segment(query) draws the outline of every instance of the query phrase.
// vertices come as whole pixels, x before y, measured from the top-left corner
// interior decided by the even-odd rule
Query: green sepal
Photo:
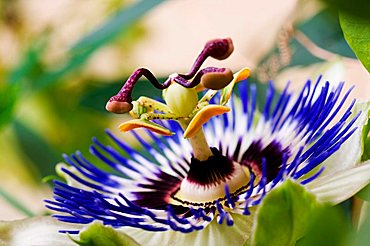
[[[357,193],[356,196],[357,196],[362,199],[368,202],[370,202],[370,184],[369,184],[366,186]]]
[[[366,125],[364,127],[362,131],[362,135],[363,151],[361,158],[361,161],[365,161],[370,159],[370,135],[369,137],[370,131],[370,118],[369,118]],[[370,109],[367,114],[370,116]]]
[[[95,222],[89,226],[86,230],[80,232],[79,236],[79,240],[75,239],[70,236],[71,240],[79,245],[84,246],[102,246],[100,245],[109,246],[138,246],[139,244],[133,239],[123,232],[118,230],[114,230],[112,227],[103,225],[99,222]]]
[[[354,125],[359,129],[360,133],[360,141],[361,153],[360,160],[358,161],[364,162],[370,159],[370,135],[369,137],[370,129],[370,100],[366,100],[368,101],[364,101],[356,102],[353,111],[353,115],[357,115],[360,111],[362,114],[359,120],[358,118]]]
[[[315,196],[307,191],[303,186],[293,181],[288,179],[283,184],[269,192],[263,200],[257,211],[257,215],[255,221],[255,229],[252,236],[252,241],[251,245],[257,246],[270,245],[278,246],[280,245],[285,246],[294,245],[299,239],[303,237],[310,223],[310,218],[313,213],[319,206]]]
[[[358,246],[369,245],[370,239],[370,212],[366,209],[361,210],[359,227],[358,230],[356,230],[351,239],[351,246]],[[369,202],[370,200],[370,185],[369,185],[363,189],[360,193],[362,195],[359,197]],[[363,203],[364,207],[362,208],[366,208],[366,203]]]

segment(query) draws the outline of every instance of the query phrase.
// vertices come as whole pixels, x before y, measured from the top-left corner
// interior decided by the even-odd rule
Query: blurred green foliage
[[[5,81],[0,82],[0,137],[4,129],[11,129],[18,144],[17,148],[24,159],[30,174],[38,182],[45,176],[54,173],[55,164],[62,160],[61,153],[71,153],[80,148],[86,149],[91,142],[91,136],[104,136],[104,129],[108,127],[110,122],[110,115],[104,111],[105,102],[114,92],[109,95],[103,93],[101,98],[100,111],[91,110],[87,102],[81,104],[89,91],[89,87],[101,82],[92,81],[78,75],[81,70],[94,53],[102,47],[117,42],[123,43],[122,47],[129,47],[130,43],[135,42],[137,37],[135,35],[142,33],[141,27],[136,24],[140,18],[164,0],[152,0],[148,1],[139,1],[128,7],[124,6],[116,11],[103,25],[85,35],[72,46],[66,55],[66,59],[47,65],[42,61],[49,44],[49,37],[47,33],[32,40],[26,48],[18,65],[8,72]],[[22,212],[25,211],[16,199],[4,191],[0,196]],[[5,6],[0,12],[1,16],[6,15],[10,10],[15,11],[13,5],[9,2],[1,4]],[[38,119],[29,119],[28,110],[32,115]],[[122,74],[122,81],[126,75]]]
[[[367,214],[366,212],[361,213],[363,221],[362,219],[358,232],[353,234],[353,244],[354,246],[358,246],[369,245],[370,239],[370,214],[367,210]],[[369,185],[362,191],[364,199],[364,200],[369,202],[370,200],[370,185]]]
[[[3,87],[0,91],[0,131],[2,126],[6,125],[12,118],[16,100],[18,93],[19,89],[17,85],[12,84],[8,84],[3,86]]]
[[[356,58],[356,56],[349,46],[344,38],[338,19],[338,13],[333,13],[328,9],[324,9],[311,18],[299,23],[295,23],[294,30],[289,32],[284,39],[280,40],[280,45],[278,45],[262,58],[260,62],[257,66],[257,73],[263,73],[268,76],[257,76],[261,82],[265,82],[270,79],[275,77],[278,73],[287,68],[310,65],[325,62],[322,58],[318,57],[311,53],[298,37],[296,34],[301,33],[308,37],[317,47],[321,48],[343,57]]]
[[[0,197],[2,197],[6,200],[14,207],[19,211],[23,213],[24,215],[31,216],[29,217],[36,215],[26,207],[16,199],[10,194],[7,191],[3,190],[0,186]],[[1,234],[1,230],[0,232]]]
[[[113,82],[113,83],[105,81],[92,81],[86,86],[84,94],[79,98],[78,102],[78,106],[91,109],[97,112],[105,112],[105,104],[110,97],[115,94],[120,90],[124,83],[128,78],[128,77],[121,80]],[[135,86],[133,93],[133,98],[137,98],[140,96],[146,96],[156,98],[160,98],[162,94],[162,91],[158,90],[153,87],[145,80],[141,78]],[[160,83],[164,82],[168,78],[157,78]]]
[[[25,52],[21,61],[9,74],[6,82],[0,89],[0,127],[4,127],[7,123],[12,125],[22,152],[29,158],[37,171],[35,176],[38,180],[42,176],[53,173],[54,165],[60,158],[58,152],[71,152],[80,146],[87,146],[90,141],[91,136],[104,134],[102,130],[108,126],[107,121],[108,115],[103,112],[105,102],[114,92],[109,90],[109,94],[101,93],[101,104],[97,104],[94,98],[90,101],[100,108],[99,112],[91,111],[85,99],[90,91],[87,87],[91,86],[91,80],[75,86],[68,85],[68,79],[78,71],[91,56],[97,50],[104,45],[108,44],[114,40],[120,35],[129,32],[135,22],[148,11],[161,2],[160,0],[152,0],[150,1],[140,1],[128,7],[124,7],[116,12],[109,20],[100,27],[80,39],[68,52],[68,59],[61,64],[45,67],[41,60],[49,41],[47,35],[35,40]],[[50,137],[41,136],[26,123],[21,121],[25,118],[18,119],[16,110],[22,110],[16,107],[21,107],[24,99],[31,100],[37,100],[42,101],[49,111],[55,113],[50,117],[54,119],[50,124],[57,122],[58,125],[54,125],[55,131],[63,141],[57,141],[51,142]],[[132,42],[129,38],[126,42]],[[44,121],[49,119],[39,119]]]
[[[314,42],[315,44],[324,49],[339,55],[352,58],[356,58],[354,53],[349,46],[344,38],[338,18],[338,14],[332,13],[329,9],[325,9],[314,16],[308,20],[298,25],[298,29],[300,30]]]
[[[59,158],[59,154],[54,150],[50,144],[49,144],[38,134],[21,122],[17,120],[13,120],[13,125],[14,131],[22,154],[26,155],[31,161],[31,163],[35,164],[34,170],[36,171],[35,177],[42,177],[54,172],[53,166],[57,163]]]

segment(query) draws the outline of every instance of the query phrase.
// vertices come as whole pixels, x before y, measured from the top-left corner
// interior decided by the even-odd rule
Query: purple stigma
[[[133,73],[131,75],[123,86],[118,93],[110,98],[106,105],[106,109],[110,112],[116,113],[120,114],[128,112],[132,109],[132,92],[137,81],[143,76],[147,78],[149,82],[151,82],[155,87],[159,89],[163,89],[168,88],[172,80],[168,79],[162,84],[160,84],[154,75],[148,69],[144,68],[139,68]]]
[[[190,79],[195,76],[195,75],[200,68],[201,66],[208,57],[212,57],[219,60],[223,60],[229,57],[233,51],[234,47],[231,38],[225,38],[223,39],[216,39],[208,41],[201,52],[198,56],[191,69],[187,74],[180,74],[181,77],[185,79]]]

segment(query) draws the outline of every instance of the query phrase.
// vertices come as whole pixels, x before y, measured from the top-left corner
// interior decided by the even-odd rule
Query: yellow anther
[[[186,129],[184,133],[184,138],[189,138],[195,135],[202,126],[204,124],[211,118],[214,116],[223,114],[230,111],[229,107],[218,105],[207,105],[198,112],[193,118]]]
[[[125,132],[132,130],[136,128],[145,128],[152,131],[165,136],[170,136],[174,134],[174,133],[167,129],[159,125],[146,120],[138,119],[134,119],[136,120],[132,120],[122,123],[119,127],[120,131]]]

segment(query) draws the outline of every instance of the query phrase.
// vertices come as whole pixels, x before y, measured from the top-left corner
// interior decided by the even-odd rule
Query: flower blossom
[[[243,244],[248,239],[255,207],[262,201],[267,193],[288,179],[294,180],[312,190],[318,189],[320,194],[320,185],[329,185],[321,179],[326,170],[326,160],[335,153],[357,131],[356,122],[363,120],[360,113],[352,113],[355,101],[344,107],[350,91],[343,92],[343,82],[333,88],[329,82],[322,82],[320,76],[315,82],[307,81],[299,93],[290,93],[288,84],[279,95],[270,81],[265,97],[265,102],[260,113],[257,107],[257,92],[255,84],[248,83],[249,69],[244,69],[233,75],[229,69],[210,67],[198,70],[207,57],[223,60],[231,54],[233,47],[230,39],[217,39],[207,43],[188,74],[172,74],[167,81],[160,84],[149,70],[142,68],[134,72],[117,95],[113,96],[106,105],[109,111],[116,113],[130,113],[134,119],[121,124],[120,131],[129,131],[140,143],[142,148],[138,151],[107,130],[108,135],[115,146],[106,145],[94,138],[89,150],[95,158],[92,162],[78,152],[64,158],[67,164],[58,164],[58,171],[68,182],[54,181],[54,199],[46,201],[47,207],[57,212],[53,216],[61,221],[78,224],[87,224],[98,221],[133,235],[138,242],[149,245],[155,242],[198,245],[222,243],[232,236],[236,245]],[[144,96],[132,102],[131,93],[135,84],[141,76],[145,76],[157,89],[163,89],[163,103]],[[369,182],[369,165],[351,171],[351,175],[368,174],[340,199],[348,198]],[[135,128],[145,128],[146,138],[134,131]],[[105,164],[104,170],[98,167],[94,161]],[[203,90],[202,98],[198,99],[198,92]],[[78,233],[72,229],[61,232]]]

